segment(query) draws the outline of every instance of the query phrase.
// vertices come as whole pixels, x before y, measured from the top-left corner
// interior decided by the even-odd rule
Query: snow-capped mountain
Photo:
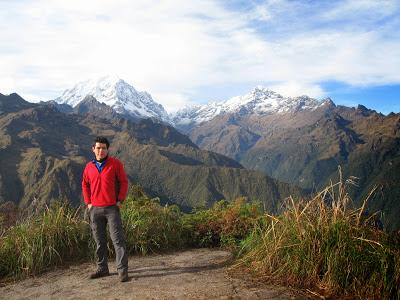
[[[194,123],[199,124],[210,120],[219,115],[228,113],[251,114],[256,114],[261,115],[278,113],[293,112],[301,110],[312,110],[317,108],[331,99],[320,101],[307,96],[293,97],[284,97],[277,93],[262,87],[257,87],[247,95],[234,97],[226,101],[220,102],[213,102],[208,104],[189,107],[187,107],[176,112],[172,117],[174,124],[178,126],[183,126]]]
[[[76,84],[73,88],[65,90],[61,96],[55,99],[56,102],[60,104],[67,104],[73,107],[77,106],[88,94],[96,98],[96,100],[109,106],[114,109],[117,113],[138,118],[155,118],[169,123],[169,117],[163,106],[155,102],[149,93],[145,92],[140,92],[123,80],[115,76],[106,76],[98,79],[92,79]]]

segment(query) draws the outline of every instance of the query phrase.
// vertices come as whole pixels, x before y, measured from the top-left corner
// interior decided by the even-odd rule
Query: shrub
[[[180,248],[185,245],[185,241],[182,237],[181,213],[178,207],[174,205],[170,206],[161,206],[158,199],[151,199],[146,197],[136,198],[130,195],[126,200],[121,211],[122,220],[126,237],[128,250],[130,254],[139,253],[144,254],[158,250],[165,250],[175,248]]]
[[[194,213],[183,216],[183,225],[185,228],[188,240],[191,246],[200,247],[205,247],[224,246],[234,249],[245,236],[248,235],[257,220],[262,213],[260,205],[256,203],[247,203],[245,198],[239,198],[230,203],[223,200],[215,203],[212,208],[195,211]]]

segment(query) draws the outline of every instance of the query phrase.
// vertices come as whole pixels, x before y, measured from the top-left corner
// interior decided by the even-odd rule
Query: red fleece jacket
[[[94,162],[88,162],[84,170],[82,182],[82,190],[85,204],[91,204],[94,206],[98,206],[102,207],[115,205],[117,200],[120,201],[124,201],[128,188],[128,180],[122,164],[118,159],[109,156],[106,161],[104,166],[101,172],[99,172]],[[119,184],[119,188],[117,192],[117,184]]]

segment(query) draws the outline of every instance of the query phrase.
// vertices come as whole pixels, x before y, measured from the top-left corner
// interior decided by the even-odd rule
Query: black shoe
[[[128,279],[128,272],[126,271],[121,271],[123,272],[119,272],[119,276],[120,282],[124,282],[128,281],[129,277]]]
[[[91,274],[89,278],[92,279],[100,278],[102,277],[109,276],[109,270],[102,270],[98,269],[96,272]]]

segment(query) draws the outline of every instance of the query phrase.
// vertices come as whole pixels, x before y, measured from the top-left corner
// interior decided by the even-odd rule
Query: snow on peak
[[[322,102],[307,96],[293,97],[285,97],[275,92],[260,86],[258,86],[249,93],[243,96],[237,96],[222,102],[212,102],[208,104],[180,110],[173,115],[173,122],[177,125],[187,125],[191,123],[199,124],[206,121],[210,120],[219,115],[229,113],[237,113],[242,115],[253,114],[263,115],[277,113],[293,112],[301,110],[313,110],[323,104]]]
[[[102,102],[111,107],[118,113],[122,114],[126,114],[141,118],[156,118],[168,122],[169,118],[167,113],[161,104],[156,103],[152,98],[150,94],[146,92],[140,92],[117,76],[105,76],[99,78],[87,80],[76,84],[73,88],[65,90],[61,96],[54,100],[58,103],[63,103],[68,104],[74,107],[80,103],[87,95],[91,95],[96,98],[99,102]]]

